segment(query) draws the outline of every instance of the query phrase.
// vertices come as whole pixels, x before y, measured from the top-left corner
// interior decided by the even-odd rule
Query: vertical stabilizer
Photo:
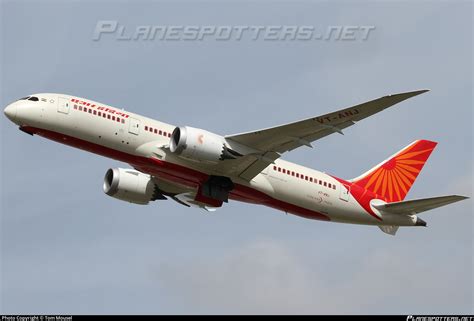
[[[379,198],[389,202],[395,202],[402,201],[405,197],[418,176],[431,153],[438,143],[425,140],[417,140],[397,153],[362,175],[352,180],[353,183],[376,194]]]

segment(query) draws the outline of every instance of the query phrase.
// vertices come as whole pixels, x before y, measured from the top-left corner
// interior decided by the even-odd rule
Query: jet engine
[[[171,135],[170,146],[170,151],[186,159],[201,162],[217,163],[217,162],[228,159],[235,159],[243,155],[229,148],[226,144],[225,138],[219,135],[200,129],[187,126],[183,127],[176,127]]]
[[[150,176],[135,170],[119,168],[112,168],[107,170],[104,178],[103,189],[106,194],[120,200],[126,201],[131,203],[145,205],[157,199],[165,199],[161,192]]]

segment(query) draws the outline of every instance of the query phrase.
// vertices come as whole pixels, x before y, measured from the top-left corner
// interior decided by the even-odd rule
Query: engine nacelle
[[[219,135],[200,129],[187,126],[182,127],[176,127],[171,135],[170,146],[170,151],[184,158],[195,161],[215,163],[227,159],[235,159],[243,155],[231,149],[226,145],[225,138]]]
[[[131,169],[115,168],[111,168],[106,173],[104,179],[103,189],[106,194],[120,200],[126,201],[132,203],[144,205],[148,204],[150,202],[162,197],[160,191],[149,175]]]

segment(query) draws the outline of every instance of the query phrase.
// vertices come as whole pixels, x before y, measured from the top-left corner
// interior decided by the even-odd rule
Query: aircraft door
[[[65,114],[69,114],[70,104],[67,98],[62,97],[58,97],[58,112],[61,113]]]
[[[344,201],[349,201],[350,186],[349,185],[347,186],[343,184],[340,184],[340,199]]]
[[[140,130],[140,120],[134,118],[130,118],[129,129],[129,133],[136,135],[138,135]]]

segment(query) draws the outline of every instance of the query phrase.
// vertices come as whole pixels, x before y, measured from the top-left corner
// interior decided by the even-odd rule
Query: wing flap
[[[469,197],[454,195],[437,197],[430,198],[413,200],[397,202],[382,204],[372,205],[379,210],[393,214],[404,215],[412,215],[433,209],[466,199]]]

